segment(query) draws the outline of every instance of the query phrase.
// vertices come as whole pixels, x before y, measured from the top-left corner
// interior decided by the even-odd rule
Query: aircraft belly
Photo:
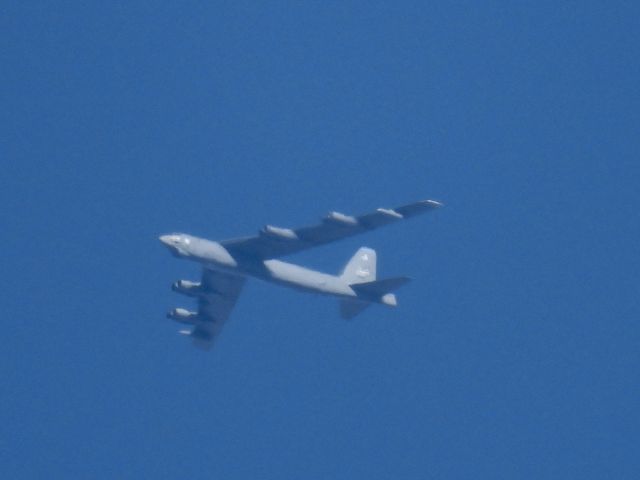
[[[338,277],[326,274],[288,263],[277,260],[267,260],[264,263],[269,278],[264,279],[282,284],[296,289],[329,295],[346,296],[355,296],[355,292],[343,281]]]

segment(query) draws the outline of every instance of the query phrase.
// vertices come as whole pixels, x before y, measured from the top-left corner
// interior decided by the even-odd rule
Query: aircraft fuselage
[[[302,291],[342,297],[357,297],[356,292],[340,277],[310,269],[295,264],[274,259],[265,260],[248,258],[234,258],[223,246],[216,242],[184,234],[162,235],[160,239],[175,256],[193,261],[202,264],[204,268],[240,276],[248,276]]]

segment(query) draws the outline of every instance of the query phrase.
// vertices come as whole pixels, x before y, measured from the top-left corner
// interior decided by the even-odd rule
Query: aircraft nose
[[[160,241],[161,242],[167,246],[171,246],[172,244],[172,235],[161,235],[158,237]]]

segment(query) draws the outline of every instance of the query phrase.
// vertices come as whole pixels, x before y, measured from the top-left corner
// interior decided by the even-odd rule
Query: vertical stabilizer
[[[376,253],[373,249],[365,247],[361,247],[353,256],[345,266],[340,276],[346,283],[350,285],[370,282],[376,280],[376,264],[377,260]],[[370,303],[356,299],[344,299],[340,301],[340,312],[343,319],[351,319],[360,313],[370,305]]]
[[[376,263],[377,259],[375,250],[365,247],[361,247],[354,255],[345,266],[340,276],[348,285],[374,281],[376,278]]]

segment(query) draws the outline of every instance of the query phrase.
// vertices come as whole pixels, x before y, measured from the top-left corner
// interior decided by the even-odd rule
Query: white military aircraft
[[[181,233],[163,235],[158,238],[175,256],[200,263],[203,268],[200,282],[180,280],[171,285],[174,291],[198,298],[198,312],[192,312],[182,308],[175,308],[166,315],[170,318],[195,328],[179,332],[192,338],[198,348],[209,349],[231,312],[242,290],[246,277],[252,277],[304,291],[339,297],[342,318],[351,319],[372,303],[396,307],[397,301],[393,291],[409,281],[406,276],[376,280],[376,251],[362,246],[346,265],[340,275],[331,275],[279,260],[277,258],[364,232],[441,207],[439,201],[425,200],[391,209],[380,208],[373,212],[358,216],[351,216],[331,211],[319,225],[294,229],[283,228],[267,225],[255,236],[233,239],[217,242]]]

